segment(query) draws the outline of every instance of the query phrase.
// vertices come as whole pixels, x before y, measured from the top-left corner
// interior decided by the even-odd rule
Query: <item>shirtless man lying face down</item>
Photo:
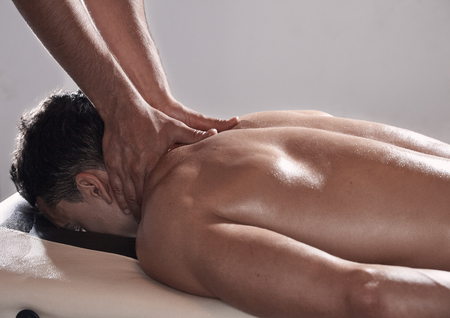
[[[103,123],[84,95],[77,93],[52,96],[33,111],[23,117],[19,142],[11,172],[13,179],[22,195],[32,204],[36,204],[59,227],[124,235],[136,235],[138,258],[143,269],[150,277],[181,291],[206,297],[215,297],[256,316],[269,317],[450,317],[450,177],[450,145],[404,130],[380,124],[333,117],[317,111],[264,112],[242,116],[239,126],[200,142],[171,150],[162,158],[151,175],[147,176],[140,225],[131,216],[123,214],[115,201],[103,164],[101,150]]]

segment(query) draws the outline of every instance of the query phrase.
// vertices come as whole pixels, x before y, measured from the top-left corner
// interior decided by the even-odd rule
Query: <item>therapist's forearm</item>
[[[98,30],[111,51],[116,57],[122,68],[139,92],[150,105],[157,108],[171,98],[170,88],[156,47],[149,31],[145,14],[143,1],[139,0],[123,0],[119,1],[99,0],[85,0],[86,6]]]
[[[33,31],[50,53],[91,100],[104,120],[116,115],[117,109],[116,105],[127,103],[138,95],[135,89],[94,27],[82,3],[77,0],[60,0],[56,1],[46,0],[33,1],[21,0],[14,0],[15,5]]]

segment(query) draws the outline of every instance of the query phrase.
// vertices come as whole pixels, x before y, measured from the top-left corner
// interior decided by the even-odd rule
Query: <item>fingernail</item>
[[[218,133],[217,129],[213,129],[215,128],[208,130],[208,135],[211,136],[212,136]]]
[[[128,209],[124,209],[126,210],[123,210],[123,212],[126,216],[127,215],[131,214],[131,211]]]

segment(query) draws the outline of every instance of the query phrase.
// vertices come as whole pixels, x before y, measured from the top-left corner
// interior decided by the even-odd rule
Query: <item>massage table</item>
[[[88,318],[93,317],[123,318],[156,317],[228,317],[237,318],[252,317],[218,300],[199,297],[177,291],[153,280],[144,274],[139,266],[134,249],[134,239],[102,234],[70,231],[57,228],[28,204],[17,192],[0,203],[0,318],[62,318],[77,317]]]

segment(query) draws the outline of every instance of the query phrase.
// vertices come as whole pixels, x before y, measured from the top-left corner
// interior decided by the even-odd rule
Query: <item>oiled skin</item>
[[[402,266],[450,271],[450,159],[450,146],[411,132],[379,124],[331,117],[319,112],[301,112],[267,112],[243,116],[237,127],[195,144],[174,149],[161,160],[147,184],[141,224],[137,236],[137,252],[142,267],[148,275],[172,287],[197,295],[222,298],[233,305],[256,315],[288,316],[306,314],[310,316],[349,316],[354,307],[349,295],[355,270],[370,268],[380,272],[378,282],[387,294],[395,293],[397,287],[389,276]],[[432,300],[448,303],[448,273],[439,271],[443,286]],[[418,280],[411,279],[418,271],[413,270],[401,280],[405,291]],[[446,314],[448,308],[429,303]],[[416,299],[397,297],[411,304]],[[422,283],[427,289],[436,279]],[[418,294],[435,295],[425,289]],[[383,313],[387,314],[388,305],[382,306]],[[396,265],[391,267],[370,264]]]

